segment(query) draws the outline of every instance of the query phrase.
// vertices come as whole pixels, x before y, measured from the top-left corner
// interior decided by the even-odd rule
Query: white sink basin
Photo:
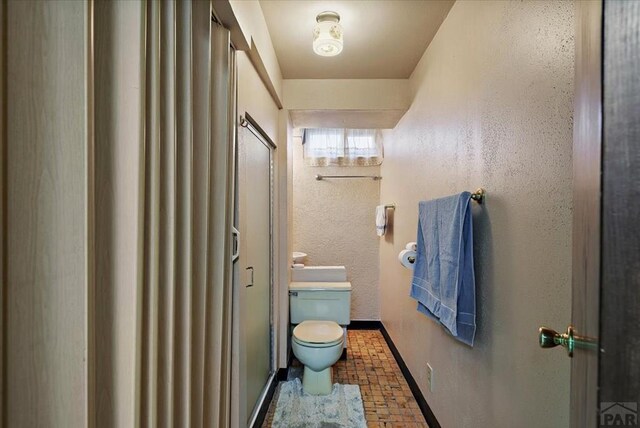
[[[302,252],[297,252],[295,251],[292,253],[293,263],[303,263],[305,257],[307,257],[307,254]]]

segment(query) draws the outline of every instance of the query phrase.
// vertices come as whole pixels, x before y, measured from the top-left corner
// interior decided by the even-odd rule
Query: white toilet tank
[[[340,281],[338,282],[291,282],[289,287],[290,309],[291,324],[298,324],[307,320],[320,320],[333,321],[341,325],[348,325],[350,321],[351,282]]]

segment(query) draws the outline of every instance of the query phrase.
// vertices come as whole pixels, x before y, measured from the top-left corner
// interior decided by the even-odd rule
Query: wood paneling
[[[640,124],[638,117],[640,106],[640,1],[606,1],[604,10],[603,113],[603,149],[602,178],[603,187],[602,220],[601,348],[599,384],[600,388],[600,402],[640,402],[640,336],[637,332],[640,327],[640,225],[638,218],[640,207]]]
[[[40,2],[9,1],[5,3],[7,52],[5,68],[8,83],[5,102],[7,125],[6,156],[7,247],[5,295],[7,300],[5,358],[6,413],[4,419],[6,426],[25,427],[37,426],[84,427],[88,419],[88,389],[87,226],[87,80],[88,2]]]
[[[600,280],[600,174],[601,152],[601,34],[602,1],[595,0],[576,3],[575,74],[575,97],[573,159],[574,206],[573,213],[572,308],[572,322],[579,334],[597,337],[599,325],[598,315]],[[594,425],[597,412],[597,374],[598,354],[592,351],[576,350],[572,363],[571,390],[571,426],[577,428]]]

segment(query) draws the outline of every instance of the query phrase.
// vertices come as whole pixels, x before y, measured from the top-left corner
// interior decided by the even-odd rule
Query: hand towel
[[[385,234],[386,230],[387,217],[386,216],[386,209],[384,205],[380,205],[376,207],[376,232],[378,236],[382,236]]]
[[[418,301],[418,310],[441,324],[457,339],[473,347],[476,326],[475,321],[475,282],[473,260],[473,237],[470,201],[471,195],[468,191],[457,195],[419,203],[419,216],[417,236],[417,253],[410,295]]]

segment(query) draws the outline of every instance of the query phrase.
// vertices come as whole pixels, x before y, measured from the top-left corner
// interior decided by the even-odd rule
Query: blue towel
[[[473,347],[475,332],[475,280],[474,276],[472,222],[470,202],[471,195],[468,191],[457,195],[419,203],[419,216],[417,236],[417,253],[410,296],[418,301],[418,310],[441,324],[457,339]]]

